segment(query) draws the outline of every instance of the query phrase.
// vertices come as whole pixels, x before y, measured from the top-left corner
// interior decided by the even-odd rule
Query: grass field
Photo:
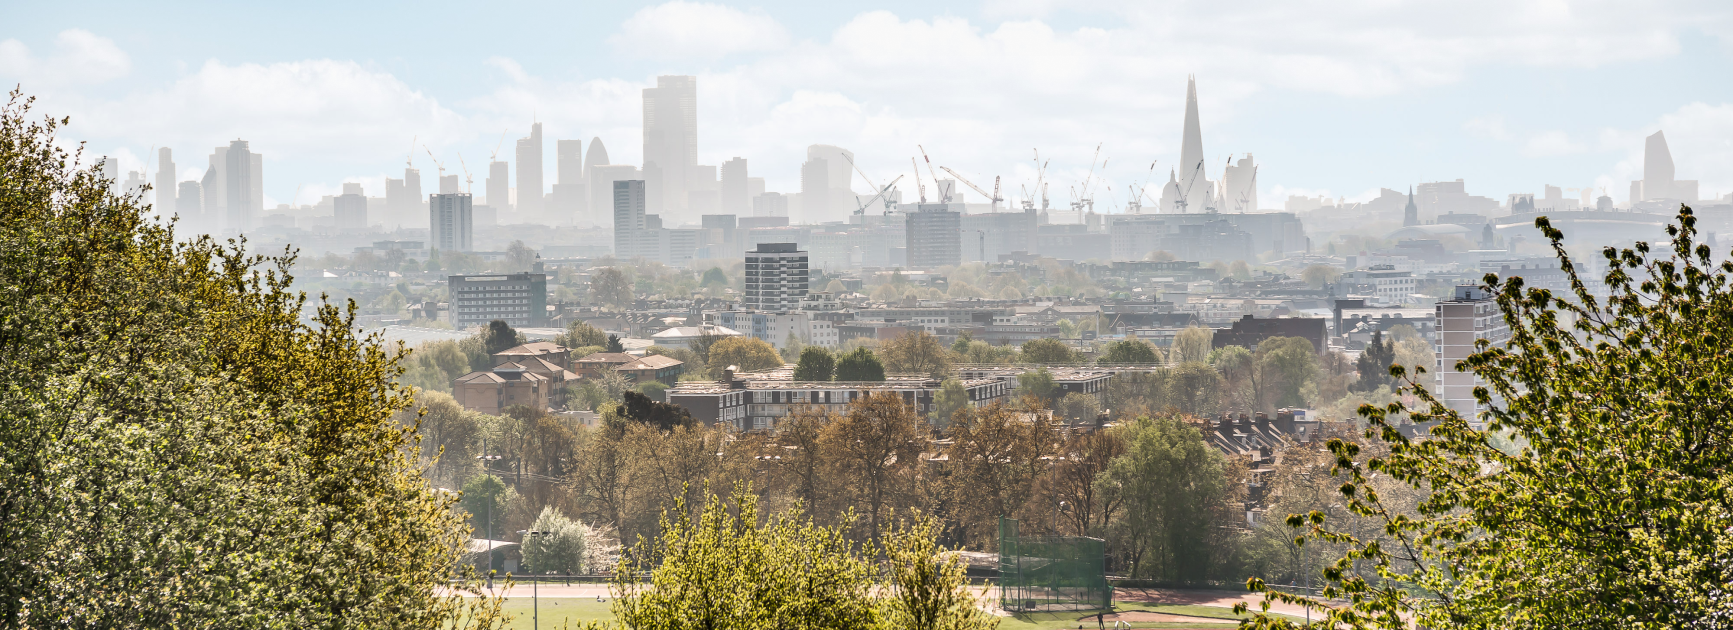
[[[590,620],[612,620],[611,602],[598,602],[593,598],[542,598],[539,605],[540,628],[546,630],[557,630],[568,620],[573,628],[577,627],[579,622]],[[513,630],[527,630],[535,627],[532,615],[533,598],[507,598],[501,608],[513,617],[504,627]]]

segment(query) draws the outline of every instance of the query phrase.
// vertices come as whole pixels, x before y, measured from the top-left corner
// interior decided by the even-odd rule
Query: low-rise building
[[[772,430],[785,417],[798,408],[812,405],[836,413],[845,413],[848,404],[871,392],[894,392],[918,413],[926,416],[934,411],[934,398],[942,383],[932,378],[893,376],[884,381],[862,382],[798,382],[792,380],[792,369],[785,367],[763,372],[738,374],[728,371],[720,381],[685,381],[666,392],[669,402],[683,407],[698,421],[707,424],[725,424],[737,430]],[[1015,385],[1014,381],[994,379],[960,379],[972,405],[980,405],[1007,399]]]
[[[554,387],[548,378],[513,364],[507,364],[485,372],[472,372],[456,379],[453,385],[453,398],[466,409],[496,416],[509,407],[521,405],[536,409],[547,409],[549,405],[549,395]]]
[[[648,355],[615,368],[616,372],[623,374],[629,382],[642,383],[657,381],[671,385],[677,383],[680,375],[684,370],[684,363],[674,358],[662,355]]]
[[[1291,318],[1261,319],[1246,315],[1229,328],[1216,330],[1212,339],[1212,346],[1219,349],[1233,344],[1253,350],[1266,339],[1277,337],[1301,337],[1311,342],[1317,353],[1322,354],[1327,350],[1326,320],[1319,318]]]

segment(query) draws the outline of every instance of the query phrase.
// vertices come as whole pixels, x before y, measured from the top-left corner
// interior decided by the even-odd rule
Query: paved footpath
[[[1114,597],[1116,601],[1182,605],[1197,605],[1229,609],[1243,600],[1254,613],[1262,600],[1259,594],[1221,590],[1199,590],[1156,588],[1117,588]],[[612,598],[608,585],[595,583],[574,584],[542,583],[539,587],[539,597],[552,598]],[[516,598],[530,598],[538,588],[529,583],[517,583],[506,589],[503,580],[497,580],[493,594]],[[1305,609],[1299,606],[1275,602],[1270,606],[1273,612],[1304,616]],[[981,594],[991,609],[995,604],[986,588]]]

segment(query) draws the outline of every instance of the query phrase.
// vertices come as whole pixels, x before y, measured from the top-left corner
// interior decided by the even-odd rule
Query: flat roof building
[[[450,317],[455,328],[464,329],[486,326],[493,320],[502,320],[515,328],[547,326],[547,290],[546,275],[539,273],[516,273],[512,274],[471,275],[448,276],[450,295]]]

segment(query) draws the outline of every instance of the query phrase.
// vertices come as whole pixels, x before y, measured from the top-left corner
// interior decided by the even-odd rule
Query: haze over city
[[[1699,179],[1706,197],[1733,191],[1733,110],[1723,70],[1733,27],[1725,7],[1713,2],[1594,5],[1486,3],[1482,9],[1287,3],[1234,6],[1013,2],[891,4],[882,6],[730,5],[675,2],[655,5],[527,4],[506,10],[441,3],[415,9],[320,4],[229,13],[191,4],[138,12],[118,5],[30,4],[9,12],[32,29],[0,33],[0,79],[32,85],[44,103],[77,118],[94,154],[119,156],[123,170],[140,168],[153,145],[200,151],[244,137],[271,160],[264,191],[267,206],[339,193],[343,180],[381,189],[417,137],[455,171],[460,152],[477,173],[501,136],[520,138],[537,119],[549,138],[602,138],[616,162],[641,163],[639,90],[664,73],[700,78],[698,163],[748,157],[772,190],[795,190],[806,144],[830,144],[854,150],[866,171],[883,180],[905,171],[916,144],[976,181],[1003,175],[1010,186],[1035,182],[1032,149],[1039,148],[1060,183],[1082,182],[1099,142],[1118,204],[1153,159],[1163,173],[1176,161],[1185,76],[1198,75],[1212,172],[1231,155],[1254,154],[1262,165],[1259,199],[1273,209],[1290,193],[1368,200],[1382,187],[1464,178],[1474,194],[1498,198],[1548,185],[1603,188],[1623,203],[1625,182],[1638,177],[1642,137],[1665,128],[1684,178]],[[552,180],[552,142],[543,159]]]
[[[1720,630],[1733,624],[1733,84],[1733,6],[1725,2],[928,2],[809,3],[33,4],[7,8],[0,32],[0,370],[0,628],[413,628],[613,630],[775,628],[874,630],[1250,629]]]

